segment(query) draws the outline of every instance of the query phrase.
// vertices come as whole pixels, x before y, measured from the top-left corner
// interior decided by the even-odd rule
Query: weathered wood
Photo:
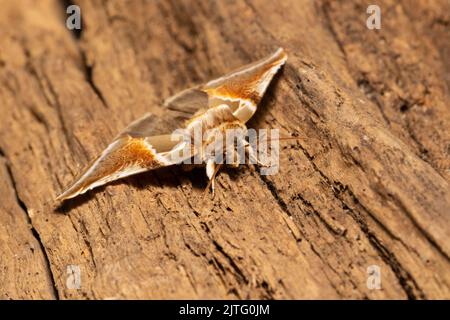
[[[450,298],[449,254],[450,174],[449,47],[439,39],[448,37],[449,1],[382,1],[382,30],[368,30],[365,24],[367,4],[363,1],[146,1],[79,1],[83,22],[81,38],[65,29],[65,6],[58,1],[4,1],[0,13],[0,131],[2,204],[0,208],[1,233],[0,298],[429,298]],[[162,113],[161,102],[175,92],[210,79],[266,55],[280,45],[290,54],[286,66],[271,86],[250,128],[280,128],[282,136],[297,135],[300,141],[282,141],[279,174],[263,177],[257,168],[228,169],[219,173],[215,199],[202,198],[206,180],[202,169],[186,173],[176,167],[131,177],[70,201],[58,211],[52,208],[52,200],[93,157],[94,158],[123,127],[146,112]],[[382,278],[382,290],[367,289],[367,266],[379,265]],[[81,287],[77,290],[66,286],[68,264],[81,267]]]
[[[48,270],[48,262],[43,254],[39,236],[30,224],[27,212],[23,210],[21,201],[16,197],[15,190],[14,181],[11,180],[11,176],[6,162],[2,156],[0,159],[0,191],[2,195],[2,200],[0,204],[0,251],[2,256],[0,273],[1,293],[2,299],[27,299],[31,298],[42,299],[51,299],[56,297],[53,288],[51,275]]]

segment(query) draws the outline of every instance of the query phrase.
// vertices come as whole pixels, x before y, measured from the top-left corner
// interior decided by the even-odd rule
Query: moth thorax
[[[244,142],[247,132],[246,126],[238,121],[232,121],[220,124],[220,125],[205,132],[204,139],[202,146],[202,154],[204,159],[207,160],[213,158],[215,159],[215,163],[224,163],[227,154],[232,154],[236,150],[244,149]]]
[[[228,100],[217,98],[213,98],[209,100],[210,108],[214,108],[221,107],[225,105],[226,106],[233,112],[237,110],[240,104],[240,102],[239,100],[231,101],[233,100]]]

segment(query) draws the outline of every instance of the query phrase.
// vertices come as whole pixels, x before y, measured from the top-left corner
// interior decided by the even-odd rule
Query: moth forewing
[[[217,99],[228,101],[232,103],[239,102],[238,107],[233,111],[233,115],[244,123],[247,122],[256,111],[257,105],[266,91],[269,84],[273,77],[279,69],[285,62],[287,58],[285,51],[280,47],[276,52],[269,56],[239,69],[215,80],[208,82],[202,89],[207,92],[210,97],[210,101]]]
[[[74,197],[96,187],[98,187],[112,181],[145,171],[167,165],[165,159],[159,156],[155,150],[146,140],[146,138],[133,138],[129,136],[117,139],[106,148],[103,152],[75,181],[68,189],[58,196],[56,200],[60,201]]]

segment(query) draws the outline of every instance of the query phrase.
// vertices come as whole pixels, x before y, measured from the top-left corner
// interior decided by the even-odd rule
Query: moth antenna
[[[271,138],[267,139],[270,141],[277,140],[299,140],[302,138],[292,137],[283,137],[279,138]]]

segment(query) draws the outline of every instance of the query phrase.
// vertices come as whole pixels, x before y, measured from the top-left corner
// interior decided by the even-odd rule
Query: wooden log
[[[399,298],[426,299],[450,297],[449,254],[450,175],[449,44],[440,40],[448,35],[449,1],[381,1],[382,23],[380,31],[366,28],[366,3],[362,1],[164,1],[79,1],[83,25],[81,33],[70,32],[65,25],[67,2],[22,0],[2,2],[0,14],[0,155],[1,225],[0,298],[92,299],[149,298],[289,299],[296,298]],[[203,190],[207,181],[202,169],[187,173],[175,167],[137,175],[80,196],[55,210],[51,200],[130,122],[147,112],[163,113],[162,101],[176,92],[211,79],[264,56],[279,46],[286,50],[290,58],[268,91],[249,127],[280,129],[281,135],[299,137],[298,141],[281,141],[279,174],[264,177],[258,168],[224,169],[218,176],[215,199],[204,199]],[[370,265],[380,268],[381,290],[368,287]],[[79,289],[69,285],[71,265],[80,268]]]

